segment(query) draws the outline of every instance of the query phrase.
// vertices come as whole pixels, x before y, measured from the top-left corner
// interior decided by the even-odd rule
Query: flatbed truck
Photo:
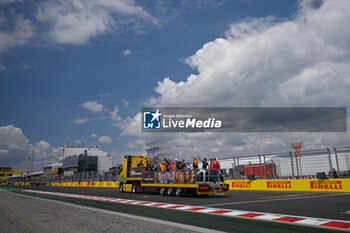
[[[159,171],[148,171],[145,169],[146,165],[150,160],[149,156],[127,155],[124,158],[119,169],[119,190],[122,192],[130,192],[134,193],[141,192],[155,192],[164,195],[172,195],[181,196],[192,195],[205,196],[210,194],[221,195],[228,192],[229,188],[229,184],[225,184],[223,176],[218,175],[218,182],[214,183],[210,181],[210,171],[201,169],[166,171],[163,172]]]

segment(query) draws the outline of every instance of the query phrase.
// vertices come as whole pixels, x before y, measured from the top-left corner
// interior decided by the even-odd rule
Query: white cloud
[[[40,141],[36,143],[32,147],[35,151],[35,160],[37,164],[36,165],[39,169],[41,164],[42,167],[51,163],[57,162],[59,157],[62,153],[62,148],[58,147],[59,148],[53,148],[48,142],[44,141]]]
[[[5,154],[9,153],[9,150],[1,149],[0,150],[0,154]]]
[[[168,107],[174,106],[249,107],[263,107],[270,106],[274,107],[313,106],[325,107],[332,106],[349,106],[350,96],[347,92],[350,88],[350,29],[344,22],[350,21],[350,1],[344,0],[327,0],[318,8],[314,8],[309,1],[301,1],[295,18],[288,20],[281,20],[270,16],[263,18],[246,19],[231,25],[225,34],[225,38],[219,38],[207,43],[192,56],[185,60],[188,65],[197,70],[199,74],[191,74],[185,81],[175,82],[168,77],[159,82],[155,89],[158,96],[149,98],[145,105]],[[178,134],[150,134],[141,132],[141,116],[139,112],[136,116],[117,121],[113,124],[122,130],[122,135],[135,136],[146,141],[161,140],[182,154],[201,153],[211,157],[214,153],[220,157],[240,153],[251,154],[284,151],[289,151],[290,136],[288,133],[244,134],[235,133],[227,134],[222,133]],[[307,148],[319,148],[330,146],[348,145],[349,133],[315,134],[305,134],[303,141]]]
[[[122,131],[121,135],[126,136],[140,136],[142,135],[141,128],[141,113],[139,113],[133,117],[128,117],[124,119],[118,119],[113,122],[113,125],[118,128],[122,130]]]
[[[28,40],[34,35],[35,28],[32,22],[24,17],[23,15],[19,14],[13,17],[13,21],[3,15],[3,13],[0,9],[0,27],[5,28],[10,28],[13,30],[0,29],[0,56],[7,52],[14,47],[22,45],[28,42]],[[0,64],[0,70],[4,70],[7,68],[2,64]]]
[[[10,150],[24,150],[26,149],[28,145],[28,141],[26,137],[24,135],[21,129],[13,126],[14,125],[7,125],[9,126],[4,126],[0,127],[0,147],[1,149]]]
[[[42,140],[34,144],[30,144],[28,140],[23,133],[21,129],[16,127],[12,125],[6,126],[0,126],[0,163],[4,166],[11,166],[15,168],[21,168],[27,170],[29,169],[31,161],[28,158],[33,150],[35,151],[34,168],[38,169],[50,163],[57,161],[59,156],[62,152],[61,148],[55,148],[51,146],[48,142]]]
[[[131,104],[127,101],[128,100],[123,99],[121,101],[124,106],[127,107]]]
[[[139,148],[141,145],[142,147],[145,146],[145,141],[141,140],[142,139],[138,139],[133,142],[130,142],[126,144],[129,147],[127,148],[134,149]],[[145,148],[142,152],[144,153],[145,152]],[[140,152],[142,151],[138,152],[138,154],[142,153]]]
[[[86,102],[79,105],[79,106],[86,109],[96,113],[98,112],[102,112],[104,108],[103,105],[100,104],[96,101],[88,101]]]
[[[126,144],[130,149],[133,149],[138,148],[136,147],[138,146],[133,143],[130,142]]]
[[[108,144],[114,141],[109,137],[107,136],[101,136],[98,140],[98,142]]]
[[[92,133],[91,136],[92,138],[96,138],[98,135],[94,133]]]
[[[143,145],[146,143],[142,140],[138,139],[135,141],[135,144],[139,145]]]
[[[101,117],[85,118],[78,118],[74,120],[73,121],[74,124],[83,124],[93,121],[98,120],[102,120],[109,119],[111,118],[107,116],[103,116]]]
[[[36,15],[38,20],[48,24],[50,28],[49,35],[56,43],[81,45],[86,43],[92,38],[115,30],[124,25],[137,27],[143,25],[157,25],[159,21],[146,12],[143,8],[139,6],[132,0],[63,0],[61,1],[49,1],[40,5]]]
[[[88,118],[78,118],[72,121],[74,122],[72,123],[77,124],[84,124],[90,121],[90,119]]]
[[[342,0],[334,1],[327,1],[318,9],[311,8],[304,3],[295,19],[286,21],[278,21],[272,17],[245,20],[231,25],[224,38],[219,38],[206,44],[192,56],[185,60],[189,65],[198,70],[198,74],[189,76],[186,81],[175,82],[168,78],[162,80],[154,90],[160,95],[155,99],[150,98],[149,102],[164,106],[287,106],[308,105],[317,106],[337,106],[341,104],[350,102],[350,95],[345,94],[350,87],[348,79],[349,74],[350,48],[350,30],[343,22],[350,20],[350,2]],[[295,91],[298,97],[291,96]]]
[[[4,6],[8,7],[0,10],[0,57],[14,47],[27,44],[36,32],[36,38],[47,39],[59,44],[65,44],[82,45],[88,43],[91,39],[108,33],[115,32],[132,31],[140,33],[159,26],[159,21],[147,12],[133,0],[67,0],[57,1],[53,0],[45,1],[35,1],[26,3],[30,8],[37,9],[35,12],[27,12],[26,17],[18,10],[24,4],[23,0],[0,0],[0,6]],[[0,64],[0,70],[6,70],[5,64]],[[40,28],[36,29],[35,24]],[[28,68],[26,64],[23,68]],[[128,55],[132,53],[130,50]]]
[[[22,0],[1,0],[0,3],[0,5],[4,5],[11,4],[18,2],[22,2]]]
[[[30,66],[26,63],[22,63],[22,66],[24,69],[28,69]]]
[[[117,121],[121,120],[121,118],[118,114],[119,110],[119,108],[117,104],[112,112],[110,112],[111,118],[113,121]]]
[[[127,56],[133,54],[131,50],[129,49],[127,49],[123,51],[123,56]]]
[[[80,145],[82,144],[82,141],[78,139],[76,141],[75,139],[75,144]]]

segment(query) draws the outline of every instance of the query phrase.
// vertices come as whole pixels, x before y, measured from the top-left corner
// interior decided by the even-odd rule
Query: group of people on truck
[[[173,160],[165,158],[161,161],[157,160],[150,160],[145,163],[141,160],[137,167],[142,167],[144,172],[157,172],[157,180],[162,183],[170,183],[174,182],[187,183],[194,183],[194,178],[195,174],[199,169],[199,159],[202,163],[201,169],[208,171],[210,175],[210,179],[213,183],[217,183],[218,171],[220,168],[220,163],[215,157],[208,162],[206,158],[202,159],[198,156],[196,157],[191,157],[194,161],[191,163],[183,159],[181,160],[175,159]]]

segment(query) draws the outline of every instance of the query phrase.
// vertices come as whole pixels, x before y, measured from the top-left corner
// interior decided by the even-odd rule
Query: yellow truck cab
[[[147,156],[130,155],[126,155],[122,161],[121,165],[119,169],[119,190],[122,192],[133,192],[135,193],[139,188],[141,184],[142,178],[142,166],[139,166],[140,162],[141,162],[143,166],[146,166],[146,164],[149,160],[149,157]]]

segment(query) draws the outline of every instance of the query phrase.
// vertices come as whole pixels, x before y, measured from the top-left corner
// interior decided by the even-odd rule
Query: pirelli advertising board
[[[229,184],[231,190],[257,190],[280,191],[306,191],[329,192],[350,192],[350,179],[294,179],[283,179],[279,180],[226,180],[226,183]]]

